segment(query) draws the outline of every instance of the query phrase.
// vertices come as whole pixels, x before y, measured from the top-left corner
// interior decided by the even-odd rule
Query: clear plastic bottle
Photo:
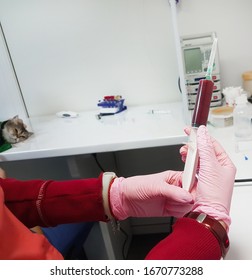
[[[234,132],[236,137],[239,139],[248,139],[252,137],[252,125],[251,121],[252,113],[252,106],[248,103],[247,96],[246,94],[241,94],[240,96],[236,97],[235,101],[236,105],[233,112]]]

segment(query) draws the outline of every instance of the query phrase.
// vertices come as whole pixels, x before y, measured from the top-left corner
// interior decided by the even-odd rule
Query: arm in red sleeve
[[[97,178],[63,181],[49,181],[39,180],[21,181],[13,179],[0,179],[0,185],[4,191],[5,199],[5,204],[18,219],[28,227],[39,226],[55,226],[59,224],[92,221],[106,221],[103,204],[102,193],[102,175]]]
[[[62,255],[48,242],[44,235],[40,234],[34,234],[18,220],[4,204],[4,196],[1,186],[0,188],[0,235],[1,239],[0,246],[0,260],[40,260],[44,259],[57,260],[63,259]]]
[[[221,249],[218,241],[212,233],[206,227],[194,220],[189,218],[182,218],[177,220],[173,227],[173,232],[160,242],[150,251],[146,257],[146,259],[173,260],[219,260],[221,257]]]

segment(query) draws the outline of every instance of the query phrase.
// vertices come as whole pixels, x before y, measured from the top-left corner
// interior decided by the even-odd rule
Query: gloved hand
[[[115,179],[110,188],[110,207],[113,214],[119,221],[130,217],[152,217],[171,216],[180,217],[191,210],[194,202],[191,194],[185,190],[181,188],[182,178],[182,172],[168,171],[150,175],[137,176],[126,178],[121,177]]]
[[[197,133],[197,141],[199,157],[198,184],[192,192],[195,196],[195,203],[192,211],[204,213],[218,220],[222,220],[229,227],[231,220],[229,215],[234,183],[236,171],[236,168],[220,144],[208,134],[207,128],[204,126],[199,126]],[[182,159],[185,158],[186,147],[183,147],[180,151],[182,154]],[[185,130],[187,134],[190,131]]]

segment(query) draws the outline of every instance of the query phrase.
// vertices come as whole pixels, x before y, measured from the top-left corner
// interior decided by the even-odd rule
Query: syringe
[[[212,97],[213,90],[214,84],[212,80],[212,74],[217,44],[217,38],[215,38],[212,47],[205,79],[200,79],[199,83],[193,115],[191,124],[192,124],[191,132],[190,132],[188,144],[188,150],[184,169],[182,181],[183,188],[190,191],[194,184],[198,162],[197,137],[197,128],[201,125],[206,125],[207,123],[210,105]]]

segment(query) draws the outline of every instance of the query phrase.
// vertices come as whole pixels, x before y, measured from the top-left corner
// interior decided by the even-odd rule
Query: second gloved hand
[[[193,208],[193,211],[205,213],[218,220],[222,220],[229,227],[231,220],[229,214],[236,172],[236,168],[226,152],[220,144],[213,138],[209,134],[205,126],[199,126],[197,134],[197,140],[200,162],[199,166],[198,183],[196,190],[195,204]]]
[[[181,187],[182,172],[168,171],[150,175],[137,176],[126,178],[121,177],[115,179],[110,188],[109,200],[112,213],[119,221],[130,217],[154,217],[171,216],[180,217],[192,209],[193,203],[194,203],[192,195]]]

